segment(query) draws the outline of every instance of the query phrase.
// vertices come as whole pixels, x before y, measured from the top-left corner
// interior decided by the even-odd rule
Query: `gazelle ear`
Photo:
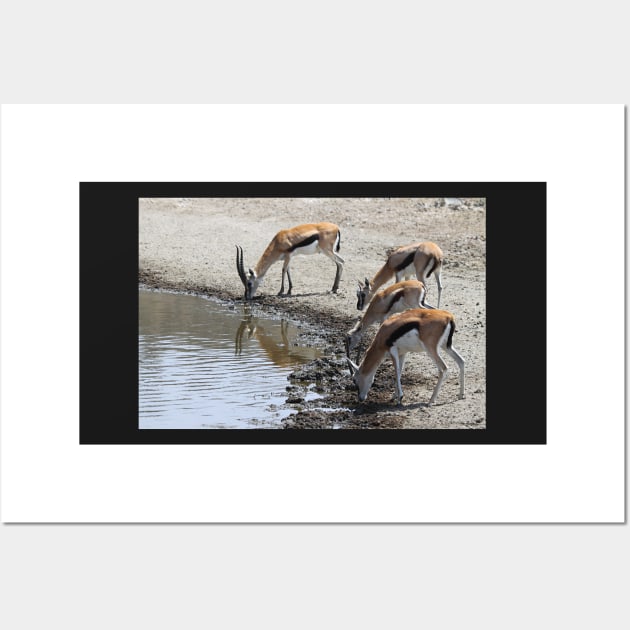
[[[249,274],[251,278],[255,278],[256,277],[254,272],[251,268],[247,271],[249,271]]]
[[[366,288],[370,289],[370,284],[368,279],[366,277],[365,280],[365,284]]]

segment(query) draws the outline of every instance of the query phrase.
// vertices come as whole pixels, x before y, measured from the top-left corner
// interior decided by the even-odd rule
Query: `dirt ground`
[[[142,285],[214,296],[237,304],[242,303],[244,291],[235,267],[236,245],[243,247],[245,268],[253,267],[276,231],[303,223],[329,221],[339,225],[341,233],[340,255],[346,260],[338,293],[331,293],[336,268],[333,262],[322,254],[295,257],[291,263],[292,296],[278,297],[281,279],[281,261],[270,268],[251,306],[296,322],[309,324],[310,341],[325,350],[322,357],[293,371],[287,389],[287,406],[296,410],[284,423],[285,428],[421,428],[484,429],[486,425],[486,313],[485,290],[486,248],[486,211],[484,199],[400,198],[188,198],[166,199],[140,199],[139,218],[139,281]],[[344,336],[357,320],[356,298],[357,280],[372,277],[384,263],[388,251],[397,246],[424,240],[436,242],[444,252],[441,307],[454,313],[457,329],[452,343],[465,360],[466,391],[464,400],[458,400],[458,368],[449,356],[442,354],[450,370],[434,406],[426,407],[437,378],[437,369],[425,353],[408,355],[402,379],[404,395],[402,407],[393,403],[394,373],[390,360],[381,363],[366,401],[360,404],[345,361]],[[314,382],[323,397],[311,403],[303,401],[306,384]],[[437,304],[437,285],[430,276],[426,302]],[[364,337],[361,350],[365,350],[377,329],[374,325]]]

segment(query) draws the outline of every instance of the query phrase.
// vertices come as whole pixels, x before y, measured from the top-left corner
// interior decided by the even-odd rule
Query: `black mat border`
[[[79,187],[80,215],[80,399],[79,442],[83,444],[500,444],[545,444],[547,439],[546,396],[546,182],[80,182]],[[487,211],[487,388],[487,429],[449,430],[138,430],[138,201],[145,197],[486,197]]]

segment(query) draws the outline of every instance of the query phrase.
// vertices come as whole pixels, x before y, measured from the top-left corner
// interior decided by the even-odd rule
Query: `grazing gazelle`
[[[454,316],[446,310],[417,308],[408,310],[391,316],[383,322],[359,366],[346,358],[354,381],[358,388],[358,397],[360,402],[364,401],[373,382],[376,370],[388,354],[391,359],[395,370],[396,388],[395,397],[397,404],[401,404],[403,395],[401,383],[401,375],[407,353],[427,351],[438,369],[439,377],[428,405],[434,403],[449,370],[438,352],[443,347],[456,362],[459,368],[459,399],[464,398],[464,360],[451,344],[455,327]]]
[[[349,357],[350,352],[358,345],[365,331],[375,323],[381,323],[388,317],[393,314],[414,308],[436,308],[425,303],[426,288],[420,280],[403,280],[377,292],[371,300],[365,312],[352,329],[348,331],[346,339],[346,352]],[[367,290],[360,282],[357,292],[359,305],[365,299]]]
[[[268,269],[279,260],[283,260],[281,289],[278,295],[284,295],[284,282],[286,273],[289,287],[286,295],[291,295],[292,283],[289,271],[289,266],[292,256],[299,254],[314,254],[320,252],[332,259],[335,263],[337,268],[332,293],[337,292],[343,268],[344,259],[337,254],[340,249],[340,231],[337,225],[327,222],[300,224],[292,228],[279,231],[270,242],[255,266],[246,275],[243,263],[243,249],[237,245],[236,265],[239,276],[245,288],[245,300],[251,300],[254,296]]]
[[[395,276],[396,282],[414,276],[427,286],[427,278],[433,273],[436,279],[438,290],[437,306],[439,309],[442,289],[441,276],[441,271],[443,259],[443,252],[437,244],[429,241],[424,241],[399,247],[390,253],[385,263],[371,280],[365,279],[365,287],[366,297],[358,302],[357,307],[361,311],[367,302],[369,302],[379,288]]]

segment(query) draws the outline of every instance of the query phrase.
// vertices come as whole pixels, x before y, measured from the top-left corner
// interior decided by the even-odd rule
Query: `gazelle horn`
[[[349,357],[346,357],[351,376],[353,376],[355,372],[359,370],[359,367],[354,363],[353,363]]]
[[[247,286],[247,282],[243,262],[243,252],[242,248],[237,245],[236,247],[237,251],[236,256],[236,264],[238,273],[240,278],[242,282],[245,287]]]
[[[347,357],[348,359],[350,355],[349,345],[350,341],[349,340],[349,335],[346,335],[344,339],[344,344]]]

